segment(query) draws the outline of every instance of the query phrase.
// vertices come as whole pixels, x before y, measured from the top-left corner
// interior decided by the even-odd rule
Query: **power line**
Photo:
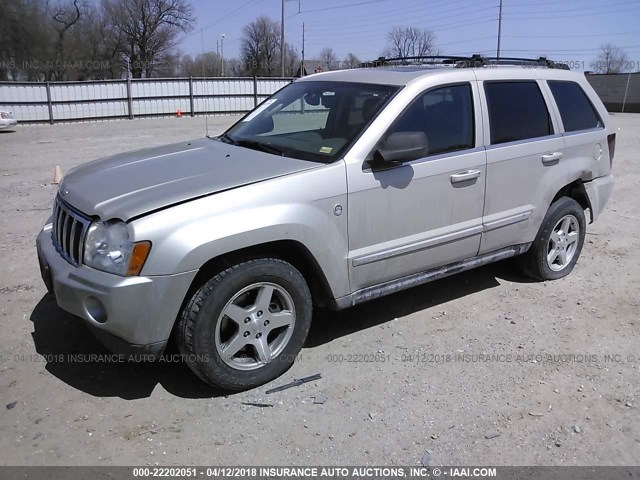
[[[600,51],[600,48],[590,48],[568,49],[543,49],[540,48],[536,49],[508,49],[507,51],[532,52],[537,52],[541,50],[552,53],[561,53],[584,52],[591,52],[596,53]],[[626,50],[636,49],[640,48],[640,45],[634,45],[632,46],[620,46],[619,48]]]
[[[615,33],[593,34],[567,35],[510,35],[506,35],[503,37],[514,38],[572,38],[580,38],[603,37],[617,36],[630,35],[635,35],[640,34],[640,31],[636,31],[634,32],[625,32],[621,33],[617,32]]]
[[[330,10],[334,10],[364,5],[376,3],[380,3],[389,0],[368,0],[366,1],[360,2],[346,5],[330,7],[328,7],[317,9],[301,11],[300,14],[318,12]]]
[[[483,8],[461,11],[461,7],[451,8],[446,8],[445,10],[429,9],[428,12],[416,17],[415,13],[422,13],[426,10],[424,6],[419,6],[421,7],[409,10],[404,8],[402,12],[396,12],[395,14],[383,13],[379,13],[368,16],[361,16],[356,19],[346,19],[331,21],[331,27],[344,24],[363,26],[373,25],[381,23],[389,24],[391,22],[415,21],[421,18],[429,17],[437,20],[439,16],[453,12],[458,12],[458,16],[474,14],[481,11],[492,10],[496,8],[495,6],[486,6]],[[322,21],[318,23],[310,21],[307,23],[325,26],[327,21]],[[467,2],[468,0],[456,0],[448,2],[447,7],[460,1]],[[361,22],[365,19],[365,23]]]
[[[580,12],[590,12],[596,10],[598,14],[601,10],[608,11],[613,7],[620,7],[630,5],[637,5],[637,1],[627,1],[625,2],[617,3],[613,3],[606,6],[594,7],[578,7],[566,9],[556,10],[551,10],[545,11],[545,14],[567,13]],[[538,11],[519,11],[513,12],[513,14],[522,15],[539,14],[542,12]],[[515,7],[513,6],[508,6],[508,9]],[[525,7],[523,5],[518,7]]]
[[[510,9],[515,8],[515,9],[528,8],[534,6],[546,6],[550,5],[555,6],[560,6],[558,1],[544,1],[542,2],[528,2],[525,4],[514,4],[513,2],[509,2],[506,6]],[[562,6],[567,6],[564,4],[569,4],[573,2],[579,2],[580,6],[584,4],[584,0],[565,0],[562,2]],[[586,9],[603,8],[602,6],[590,7],[579,6],[575,7],[576,11],[580,10],[581,11]],[[620,6],[614,4],[613,6]],[[541,13],[538,11],[534,13]]]
[[[409,18],[404,17],[396,19],[394,18],[387,18],[371,23],[362,23],[350,22],[359,29],[358,33],[363,33],[362,27],[375,26],[384,23],[386,27],[395,23],[403,23],[409,21],[413,23],[420,22],[421,19],[428,18],[429,20],[427,27],[431,29],[436,27],[438,25],[437,21],[449,20],[453,19],[448,13],[459,10],[459,8],[440,12],[435,15],[431,14],[423,15],[414,15]],[[485,7],[464,12],[455,16],[458,18],[471,15],[475,17],[477,13],[495,10],[495,7]],[[324,32],[329,32],[342,31],[332,22],[331,26],[315,28],[317,31]],[[461,23],[457,21],[449,24]],[[365,30],[369,32],[374,30]]]
[[[504,13],[514,20],[558,20],[556,19],[568,20],[569,18],[565,15],[557,16],[545,15],[546,16],[533,17],[528,15],[535,13],[536,14],[541,12],[519,12],[517,13]],[[610,10],[602,12],[598,12],[572,15],[570,19],[578,18],[583,17],[599,16],[612,14],[619,13],[627,13],[638,10],[639,7],[634,7],[618,10]]]
[[[204,31],[218,24],[235,16],[246,8],[254,7],[265,0],[249,0],[236,9],[224,15],[213,22],[201,28],[197,31],[193,33],[185,35],[183,38],[188,38],[196,34],[196,33]]]
[[[487,26],[498,19],[494,16],[478,19],[475,21],[462,21],[450,23],[438,24],[432,24],[428,26],[436,33],[438,29],[454,27],[470,26],[480,24],[487,24]],[[371,30],[360,30],[357,35],[347,34],[349,39],[371,38],[371,34],[383,34],[386,38],[387,32],[379,29],[373,29]],[[320,32],[326,36],[330,35],[335,36],[344,32],[337,30],[324,31],[320,29]],[[316,32],[316,30],[308,28],[309,32],[314,33]]]

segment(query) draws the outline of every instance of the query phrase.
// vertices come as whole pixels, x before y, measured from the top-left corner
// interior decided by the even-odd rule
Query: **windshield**
[[[275,154],[302,159],[329,163],[336,159],[354,142],[393,95],[398,91],[399,87],[383,85],[321,81],[303,81],[292,83],[274,94],[232,127],[219,138],[222,141]]]

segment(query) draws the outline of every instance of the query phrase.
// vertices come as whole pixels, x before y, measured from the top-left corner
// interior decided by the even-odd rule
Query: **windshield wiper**
[[[252,140],[235,140],[234,144],[240,146],[273,154],[277,155],[284,156],[284,151],[272,145]]]
[[[223,133],[223,134],[219,136],[220,141],[222,141],[222,142],[234,145],[238,145],[238,142],[226,133]]]
[[[237,140],[233,138],[226,133],[219,136],[220,141],[237,146],[241,146],[243,147],[261,151],[277,155],[284,156],[284,151],[278,148],[268,144],[253,140],[249,140],[245,139]]]

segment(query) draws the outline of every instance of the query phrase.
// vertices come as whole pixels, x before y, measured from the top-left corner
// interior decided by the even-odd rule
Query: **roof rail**
[[[511,57],[484,57],[478,54],[475,54],[470,57],[458,56],[441,56],[439,55],[399,57],[392,58],[380,57],[378,59],[360,64],[358,68],[370,68],[390,66],[412,66],[449,65],[458,68],[478,68],[488,66],[502,66],[511,65],[527,67],[544,67],[558,69],[569,70],[568,65],[550,60],[545,57],[540,57],[536,59],[519,58]]]

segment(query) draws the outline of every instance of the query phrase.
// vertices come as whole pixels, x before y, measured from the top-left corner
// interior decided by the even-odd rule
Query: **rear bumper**
[[[591,222],[595,221],[602,211],[609,200],[613,190],[614,180],[612,175],[608,175],[603,177],[597,178],[589,182],[585,182],[584,185],[588,198],[591,212]]]
[[[102,272],[86,266],[75,267],[60,256],[52,244],[50,223],[40,233],[36,242],[39,262],[43,280],[49,291],[55,295],[57,303],[61,308],[83,319],[94,332],[97,338],[109,349],[117,353],[158,355],[163,352],[182,302],[197,271],[188,272],[176,275],[141,277],[122,277]]]

